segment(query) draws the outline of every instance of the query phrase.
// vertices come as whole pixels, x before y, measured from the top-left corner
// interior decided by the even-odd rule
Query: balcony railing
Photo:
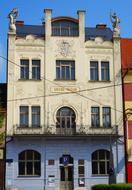
[[[118,135],[118,127],[116,126],[112,126],[107,128],[101,127],[93,127],[86,125],[88,126],[80,125],[76,125],[76,127],[71,127],[66,128],[56,127],[56,125],[44,126],[35,127],[31,126],[25,127],[20,127],[19,125],[15,125],[13,126],[12,135],[36,135],[53,136],[84,136],[99,135],[97,136],[106,135]]]

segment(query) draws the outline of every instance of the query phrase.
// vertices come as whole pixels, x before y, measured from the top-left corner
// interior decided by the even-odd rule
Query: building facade
[[[4,83],[0,83],[0,190],[4,190],[5,189],[4,187],[5,183],[4,185],[5,177],[5,140],[6,118],[7,96],[7,85]]]
[[[85,189],[90,190],[91,186],[96,184],[109,182],[109,174],[110,168],[115,178],[116,182],[125,182],[125,176],[123,130],[122,88],[120,84],[122,83],[121,74],[120,38],[119,32],[114,24],[118,24],[117,20],[113,21],[114,30],[113,32],[103,24],[95,26],[95,28],[85,27],[85,11],[78,11],[78,18],[64,17],[60,17],[52,18],[52,10],[45,8],[45,22],[41,25],[25,25],[23,21],[14,21],[18,10],[14,10],[9,15],[10,21],[8,37],[8,86],[7,135],[11,142],[7,144],[6,185],[8,189],[15,188],[25,190],[35,190],[52,189],[61,190],[65,189],[70,190]]]
[[[125,115],[124,119],[125,123],[125,131],[126,149],[126,161],[127,177],[127,181],[130,183],[132,183],[132,92],[131,94],[132,90],[132,39],[121,39],[121,46],[122,64],[122,69],[123,83],[124,101],[124,109]]]

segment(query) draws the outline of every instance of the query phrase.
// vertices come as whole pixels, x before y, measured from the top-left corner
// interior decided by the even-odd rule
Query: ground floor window
[[[40,153],[36,152],[38,151],[30,150],[26,150],[24,151],[19,154],[19,156],[18,160],[19,158],[18,165],[19,163],[18,168],[18,174],[21,176],[40,176],[41,174],[41,158]]]
[[[92,174],[99,175],[107,175],[109,171],[109,166],[110,156],[110,152],[106,150],[98,150],[92,153]]]

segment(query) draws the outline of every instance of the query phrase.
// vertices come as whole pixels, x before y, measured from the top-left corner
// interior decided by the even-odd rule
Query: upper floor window
[[[28,127],[29,123],[29,110],[28,106],[20,106],[20,127]]]
[[[32,127],[40,127],[40,107],[38,106],[32,106]]]
[[[29,60],[27,59],[22,59],[24,60],[20,60],[20,78],[23,79],[29,79]]]
[[[24,151],[19,154],[18,161],[18,174],[22,176],[40,176],[41,174],[41,157],[40,153],[39,153],[36,151],[31,150],[27,150],[25,151]]]
[[[75,80],[75,61],[73,61],[65,60],[67,61],[63,60],[57,60],[56,63],[56,79],[59,80]]]
[[[78,23],[76,22],[66,20],[62,20],[60,21],[56,21],[52,22],[52,35],[55,36],[78,36],[79,34],[79,30]]]
[[[100,125],[100,116],[99,107],[91,107],[91,126],[94,127],[99,127]]]
[[[92,174],[99,175],[107,175],[109,171],[110,154],[110,152],[106,150],[98,150],[92,153]]]
[[[109,79],[109,62],[101,62],[101,80],[108,81]]]
[[[32,79],[37,79],[35,80],[40,79],[40,60],[32,60]]]
[[[111,111],[110,107],[103,107],[103,127],[110,127],[111,125]]]
[[[98,62],[96,61],[90,61],[90,80],[98,80]]]

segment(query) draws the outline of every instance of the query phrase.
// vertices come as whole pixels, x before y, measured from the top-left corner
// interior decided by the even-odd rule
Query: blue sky
[[[97,23],[104,23],[108,26],[112,28],[109,17],[110,11],[114,11],[117,13],[121,20],[120,29],[121,27],[121,36],[124,37],[131,38],[132,36],[132,21],[131,23],[132,16],[132,12],[130,0],[0,0],[0,55],[6,57],[7,47],[7,41],[8,23],[7,14],[15,7],[19,9],[19,15],[18,20],[22,20],[27,24],[35,24],[37,25],[41,24],[41,20],[44,14],[43,11],[45,8],[49,8],[53,9],[52,17],[53,16],[66,16],[77,17],[77,10],[85,10],[86,12],[86,16],[85,25],[90,27],[96,26]],[[2,82],[6,82],[6,61],[0,58],[0,83]]]

